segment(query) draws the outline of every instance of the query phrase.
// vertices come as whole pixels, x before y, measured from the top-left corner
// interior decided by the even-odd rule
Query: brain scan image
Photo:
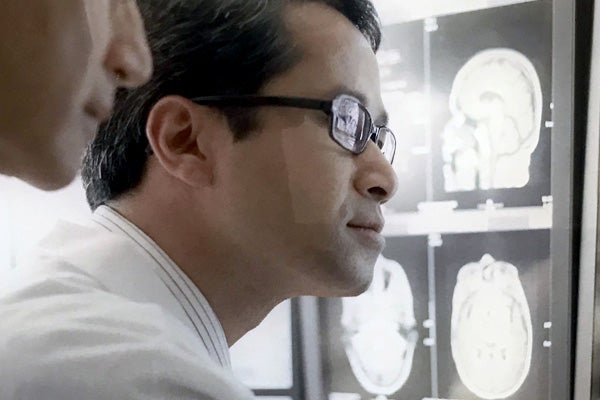
[[[543,100],[540,79],[531,61],[524,55],[512,49],[495,48],[479,52],[464,64],[455,77],[450,94],[449,105],[452,116],[445,126],[442,136],[442,148],[444,184],[446,192],[451,192],[523,187],[530,181],[529,168],[532,154],[538,145],[541,125]]]
[[[529,373],[532,355],[532,324],[529,306],[515,266],[506,262],[496,260],[487,253],[479,262],[466,264],[459,271],[452,301],[451,332],[451,346],[452,354],[460,379],[469,390],[479,397],[485,399],[503,399],[515,393],[521,386]]]
[[[408,279],[401,265],[394,261],[380,256],[375,266],[373,281],[367,291],[359,296],[342,299],[342,310],[343,344],[352,370],[358,381],[365,390],[382,398],[398,391],[408,379],[412,366],[414,353],[418,338],[417,326],[414,314],[413,297]]]

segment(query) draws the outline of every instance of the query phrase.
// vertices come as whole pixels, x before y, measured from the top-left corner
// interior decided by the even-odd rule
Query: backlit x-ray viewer
[[[341,320],[344,332],[343,342],[353,373],[365,390],[382,398],[396,392],[405,384],[411,371],[414,353],[418,338],[413,303],[413,296],[407,276],[401,265],[395,261],[380,256],[375,266],[373,281],[366,292],[357,297],[343,298],[343,308]]]
[[[514,265],[496,260],[487,253],[480,261],[467,264],[460,269],[452,300],[451,341],[452,355],[461,380],[470,391],[484,399],[504,399],[517,392],[525,380],[530,370],[532,355],[532,324],[529,306],[520,280],[518,270]]]
[[[476,53],[458,72],[453,83],[449,101],[452,118],[445,126],[442,136],[443,142],[442,153],[445,191],[450,192],[524,187],[529,181],[531,156],[539,142],[543,104],[540,79],[531,61],[522,53],[506,48],[494,48]]]

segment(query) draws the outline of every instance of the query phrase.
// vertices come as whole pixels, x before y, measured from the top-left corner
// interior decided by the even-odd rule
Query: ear
[[[208,107],[199,106],[187,99],[179,96],[172,95],[161,98],[152,108],[147,118],[146,133],[153,152],[161,166],[168,174],[192,187],[201,187],[213,184],[214,175],[218,134],[219,128],[215,125],[223,119],[215,110]]]

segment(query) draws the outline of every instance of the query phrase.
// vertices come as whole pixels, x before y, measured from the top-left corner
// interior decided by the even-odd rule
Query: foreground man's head
[[[380,30],[372,4],[366,0],[164,1],[141,2],[155,63],[155,75],[149,83],[140,88],[119,93],[115,113],[91,145],[82,170],[91,207],[109,203],[151,236],[212,300],[209,278],[198,268],[218,268],[221,281],[244,275],[244,290],[255,290],[257,295],[280,299],[300,295],[347,295],[362,292],[371,280],[374,264],[383,247],[381,205],[396,192],[397,181],[390,163],[394,136],[385,130],[386,115],[380,94],[379,74],[375,54],[380,42]],[[361,137],[341,137],[339,130],[362,133]],[[333,99],[334,112],[324,112]],[[372,118],[372,124],[366,118],[362,105]],[[381,148],[368,137],[373,133]],[[306,103],[305,98],[323,101]],[[286,99],[264,98],[275,95]]]
[[[83,149],[95,133],[100,122],[108,117],[112,109],[115,90],[118,86],[130,87],[145,83],[153,70],[143,26],[135,0],[29,0],[3,2],[0,18],[0,117],[0,173],[20,178],[40,188],[53,189],[69,184],[79,167]]]

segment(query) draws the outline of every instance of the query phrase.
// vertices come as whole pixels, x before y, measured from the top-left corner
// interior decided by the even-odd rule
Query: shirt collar
[[[108,206],[100,206],[94,212],[92,218],[94,222],[109,231],[129,238],[143,251],[147,253],[154,262],[155,271],[176,299],[204,344],[211,358],[221,365],[231,369],[231,363],[227,341],[222,326],[207,300],[189,278],[157,244],[136,226]]]

